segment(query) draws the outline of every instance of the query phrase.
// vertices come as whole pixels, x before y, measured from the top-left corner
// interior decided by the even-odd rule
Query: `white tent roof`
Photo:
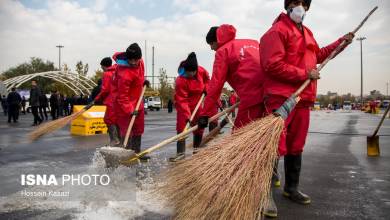
[[[53,80],[63,84],[77,94],[84,94],[89,95],[91,91],[97,84],[88,78],[75,73],[59,71],[49,71],[47,72],[36,73],[25,75],[19,76],[8,79],[3,82],[9,92],[12,87],[17,88],[27,81],[31,80],[36,77],[41,76],[39,77],[49,78]]]

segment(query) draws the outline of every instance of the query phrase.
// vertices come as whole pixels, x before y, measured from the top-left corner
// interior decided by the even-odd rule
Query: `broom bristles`
[[[38,126],[36,129],[29,133],[28,137],[30,141],[33,141],[44,135],[55,131],[62,128],[75,119],[87,111],[87,109],[83,109],[78,112],[74,113],[70,115],[53,121],[44,123]]]
[[[284,122],[282,118],[272,115],[255,121],[242,128],[237,130],[231,135],[201,150],[190,158],[178,163],[165,173],[165,183],[156,190],[166,198],[168,203],[175,209],[174,218],[179,219],[255,219],[261,210],[267,206],[274,164],[278,157],[278,145]]]

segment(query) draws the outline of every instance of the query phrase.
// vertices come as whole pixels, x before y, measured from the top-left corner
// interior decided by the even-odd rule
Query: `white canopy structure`
[[[84,76],[80,76],[79,74],[70,72],[56,71],[47,71],[49,72],[32,73],[34,74],[23,75],[7,79],[3,82],[9,92],[13,87],[17,88],[27,81],[31,80],[36,77],[41,77],[48,78],[63,84],[73,91],[75,94],[79,94],[90,95],[91,91],[96,85],[96,83]]]

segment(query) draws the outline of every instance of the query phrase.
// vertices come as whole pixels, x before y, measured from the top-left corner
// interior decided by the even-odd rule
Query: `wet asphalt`
[[[366,150],[366,136],[373,132],[380,119],[378,115],[367,114],[360,112],[324,111],[312,111],[311,116],[310,133],[307,140],[303,157],[303,165],[300,184],[300,190],[311,196],[312,203],[306,206],[295,204],[282,196],[282,188],[274,188],[274,195],[279,211],[279,219],[302,219],[306,220],[337,219],[389,219],[390,213],[390,118],[386,120],[379,133],[380,137],[381,156],[374,158],[367,157]],[[8,124],[5,116],[0,115],[0,199],[0,219],[106,219],[113,210],[112,219],[170,219],[169,215],[164,208],[147,208],[156,204],[144,204],[136,206],[134,212],[125,213],[126,205],[120,206],[121,214],[117,217],[116,209],[100,212],[92,210],[86,215],[79,215],[80,211],[77,207],[71,206],[48,208],[36,207],[36,201],[29,202],[15,196],[24,188],[20,183],[20,175],[28,173],[52,173],[56,174],[85,172],[91,165],[96,149],[104,145],[109,141],[107,135],[99,135],[86,137],[69,135],[69,126],[46,136],[32,143],[27,140],[26,134],[33,129],[31,114],[21,115],[18,124]],[[142,140],[142,147],[146,148],[176,134],[175,127],[175,113],[169,114],[165,110],[158,112],[150,112],[146,117],[145,133]],[[148,177],[156,175],[167,166],[166,158],[175,154],[175,144],[171,144],[161,150],[151,154],[153,159],[146,165],[139,166],[139,170],[143,171],[148,170]],[[278,165],[283,184],[283,158]],[[142,188],[142,180],[137,186]],[[139,214],[137,209],[144,209]],[[225,134],[230,131],[225,130]]]

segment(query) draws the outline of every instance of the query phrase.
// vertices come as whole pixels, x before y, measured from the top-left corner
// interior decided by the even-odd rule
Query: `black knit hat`
[[[188,56],[183,66],[186,71],[197,71],[198,69],[198,65],[197,58],[195,52],[191,52]]]
[[[295,0],[285,0],[284,4],[284,8],[287,10],[289,4]],[[309,8],[308,9],[310,8],[311,0],[304,0],[305,5]]]
[[[125,54],[127,59],[137,59],[137,60],[142,58],[142,53],[141,49],[137,43],[134,43],[130,45],[126,50]]]
[[[213,42],[217,42],[217,32],[218,26],[214,26],[213,28],[212,26],[206,36],[206,41],[209,45],[210,44]]]
[[[112,65],[112,61],[110,57],[106,57],[102,59],[100,63],[100,65],[106,67],[110,67]]]

